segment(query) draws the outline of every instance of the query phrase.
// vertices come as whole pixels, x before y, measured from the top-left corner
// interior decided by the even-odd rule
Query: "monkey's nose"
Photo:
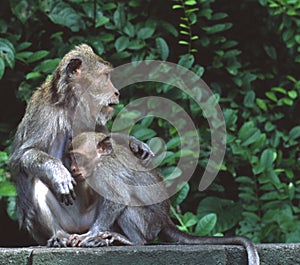
[[[72,173],[76,173],[77,169],[77,167],[73,165],[71,165],[71,171]]]

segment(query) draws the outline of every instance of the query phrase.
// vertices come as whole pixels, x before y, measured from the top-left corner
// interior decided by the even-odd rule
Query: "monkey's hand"
[[[129,146],[131,150],[137,158],[138,158],[145,161],[143,162],[147,164],[154,156],[154,153],[153,153],[148,145],[139,140],[132,136],[130,136],[129,141]]]
[[[62,167],[60,174],[55,176],[53,185],[58,197],[62,203],[63,203],[68,206],[68,205],[72,205],[76,197],[74,189],[74,187],[76,183],[75,179],[74,179],[66,168]]]

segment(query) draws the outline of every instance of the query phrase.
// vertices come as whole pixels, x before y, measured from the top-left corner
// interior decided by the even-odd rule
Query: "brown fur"
[[[77,185],[68,169],[67,150],[72,137],[83,130],[93,130],[97,127],[104,128],[106,123],[111,117],[113,113],[112,105],[118,103],[119,92],[111,83],[109,73],[112,67],[97,55],[93,51],[88,45],[82,44],[65,55],[57,67],[49,81],[45,82],[33,95],[27,107],[26,112],[18,128],[15,137],[10,159],[10,168],[12,176],[17,186],[17,210],[20,226],[26,229],[38,243],[43,245],[48,242],[48,246],[66,246],[69,234],[88,232],[100,214],[101,201],[96,193],[90,191],[86,193],[85,185]],[[135,143],[146,152],[150,150],[147,146],[133,138],[129,138],[129,143]],[[98,231],[103,228],[99,226]]]
[[[133,156],[128,148],[115,142],[113,137],[101,133],[87,132],[79,135],[72,140],[71,161],[71,167],[73,175],[80,178],[80,182],[86,182],[94,189],[102,194],[107,196],[106,201],[106,208],[102,207],[102,218],[107,218],[107,223],[111,224],[110,229],[117,229],[129,239],[133,244],[141,245],[151,242],[157,237],[172,242],[184,244],[237,244],[245,246],[248,254],[249,265],[259,265],[259,258],[255,247],[249,239],[242,237],[206,237],[192,236],[179,231],[169,216],[170,208],[169,200],[165,200],[151,205],[147,205],[148,197],[161,198],[165,198],[166,190],[163,184],[157,187],[156,191],[144,189],[140,193],[138,189],[127,188],[126,184],[135,187],[141,186],[145,187],[152,184],[161,183],[162,179],[156,170],[148,170],[143,165],[140,160]],[[75,246],[88,243],[92,247],[93,243],[97,244],[97,238],[83,238],[74,242]],[[116,201],[122,196],[129,203],[125,205]],[[141,206],[130,206],[131,201],[146,203]]]

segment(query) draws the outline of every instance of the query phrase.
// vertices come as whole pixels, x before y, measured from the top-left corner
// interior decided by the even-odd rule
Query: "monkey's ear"
[[[97,148],[97,152],[102,155],[109,155],[113,150],[111,141],[111,137],[110,136],[106,136],[104,139],[99,142],[98,141]]]
[[[71,77],[75,75],[77,76],[80,75],[81,71],[82,60],[78,58],[74,59],[71,59],[68,64],[66,69],[68,77]]]

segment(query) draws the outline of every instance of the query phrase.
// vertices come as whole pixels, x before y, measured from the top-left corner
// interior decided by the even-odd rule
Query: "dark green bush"
[[[114,2],[109,1],[73,0],[66,1],[50,0],[11,0],[3,2],[0,12],[0,81],[2,92],[18,86],[16,94],[19,100],[27,101],[33,92],[53,70],[64,53],[77,44],[85,42],[93,46],[96,52],[117,66],[128,62],[148,59],[169,61],[180,64],[198,74],[211,88],[219,100],[227,126],[227,145],[225,159],[217,178],[208,189],[200,193],[197,189],[211,150],[211,138],[207,122],[198,106],[188,97],[174,88],[152,83],[133,86],[121,94],[122,101],[117,112],[130,101],[140,97],[153,95],[164,96],[184,107],[193,119],[200,135],[201,149],[198,167],[192,179],[172,199],[172,214],[182,230],[201,235],[214,234],[238,234],[248,236],[256,242],[300,242],[300,225],[299,150],[300,126],[298,117],[300,84],[299,78],[300,46],[300,1],[288,0],[227,1],[203,0],[178,0],[161,2],[157,0],[133,0]],[[132,128],[132,134],[146,142],[157,136],[162,137],[167,143],[167,155],[161,165],[163,175],[168,176],[176,164],[179,149],[178,132],[164,119],[147,117]],[[8,202],[9,213],[13,218],[15,189],[11,183],[7,169],[7,154],[11,135],[8,130],[17,124],[0,124],[4,148],[0,155],[0,197]],[[153,149],[159,150],[159,142],[150,143]],[[183,169],[177,169],[175,176],[179,177]]]

